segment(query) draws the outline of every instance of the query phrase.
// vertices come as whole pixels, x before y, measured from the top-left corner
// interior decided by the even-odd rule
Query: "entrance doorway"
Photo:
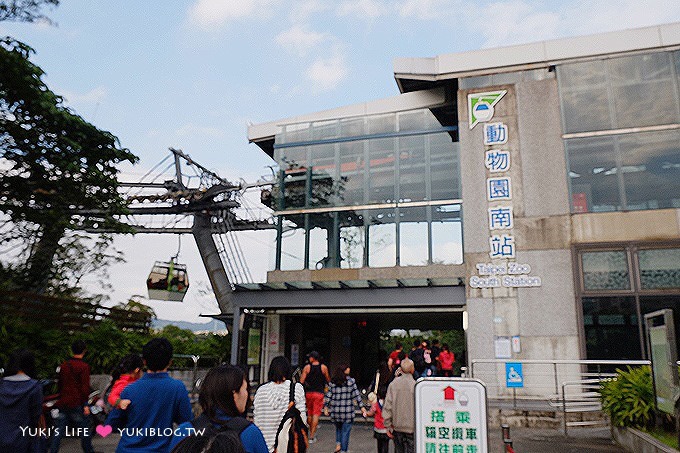
[[[285,328],[285,355],[293,361],[293,366],[304,366],[307,354],[313,350],[318,351],[332,375],[335,368],[342,365],[350,365],[352,374],[360,388],[369,386],[374,378],[377,367],[382,355],[391,353],[397,333],[410,333],[419,338],[431,339],[431,332],[445,332],[456,331],[459,339],[463,337],[462,308],[454,310],[444,310],[440,307],[430,309],[426,307],[415,311],[408,310],[396,311],[380,311],[358,310],[351,312],[338,311],[331,313],[322,311],[283,315],[281,320]],[[465,350],[453,350],[458,361],[465,356]],[[408,353],[410,345],[405,343],[413,337],[407,336],[404,340],[404,350]]]

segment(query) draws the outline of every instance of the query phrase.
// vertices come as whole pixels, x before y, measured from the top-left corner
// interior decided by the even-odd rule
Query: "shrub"
[[[655,408],[653,387],[650,366],[633,368],[629,367],[625,370],[617,369],[617,376],[611,380],[603,383],[600,390],[603,410],[609,415],[614,426],[625,427],[636,427],[641,428],[648,427],[654,422]]]

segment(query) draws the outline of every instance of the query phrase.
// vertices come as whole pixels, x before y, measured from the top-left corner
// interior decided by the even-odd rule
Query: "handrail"
[[[553,365],[555,376],[555,384],[556,390],[559,386],[557,381],[556,370],[557,365],[630,365],[634,366],[645,365],[651,365],[651,360],[597,360],[585,359],[581,360],[569,359],[555,359],[551,360],[545,359],[528,359],[524,360],[506,359],[472,359],[469,364],[470,377],[474,379],[474,370],[475,364],[480,364],[484,363],[489,364],[496,364],[510,362],[514,362],[524,364],[536,364]],[[678,361],[678,365],[680,365],[680,361]]]

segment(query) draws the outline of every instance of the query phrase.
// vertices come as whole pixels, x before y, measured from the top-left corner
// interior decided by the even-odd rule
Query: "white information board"
[[[451,378],[422,378],[417,381],[415,388],[416,422],[415,435],[416,453],[439,453],[445,451],[451,453],[488,453],[487,412],[486,386],[480,381],[475,379]]]

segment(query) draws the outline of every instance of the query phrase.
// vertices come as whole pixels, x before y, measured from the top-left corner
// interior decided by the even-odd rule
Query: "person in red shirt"
[[[395,345],[395,350],[390,353],[388,360],[388,366],[390,371],[393,372],[400,364],[401,359],[399,358],[400,354],[403,350],[403,346],[401,342],[397,342]]]
[[[367,417],[374,416],[374,436],[377,441],[377,453],[389,453],[389,437],[386,430],[382,413],[382,409],[384,405],[384,400],[386,395],[387,387],[383,386],[378,389],[377,397],[373,400],[368,400],[371,404],[371,408],[366,414]]]
[[[441,375],[445,377],[449,377],[453,376],[453,365],[455,361],[454,353],[449,350],[449,346],[445,342],[442,346],[441,352],[439,354],[436,359],[440,364],[441,371]]]
[[[87,351],[85,341],[77,340],[71,346],[73,356],[60,365],[59,378],[58,382],[60,397],[54,406],[60,411],[55,420],[56,430],[49,453],[55,453],[59,451],[61,439],[65,433],[67,425],[78,430],[81,438],[81,445],[84,453],[94,453],[92,445],[89,419],[90,413],[87,403],[90,392],[90,366],[82,359]]]
[[[136,354],[129,354],[123,358],[118,366],[112,374],[112,382],[108,396],[106,401],[114,408],[125,410],[130,403],[128,399],[121,400],[120,395],[124,388],[131,383],[139,379],[143,374],[142,369],[144,365],[143,361],[140,355]]]

